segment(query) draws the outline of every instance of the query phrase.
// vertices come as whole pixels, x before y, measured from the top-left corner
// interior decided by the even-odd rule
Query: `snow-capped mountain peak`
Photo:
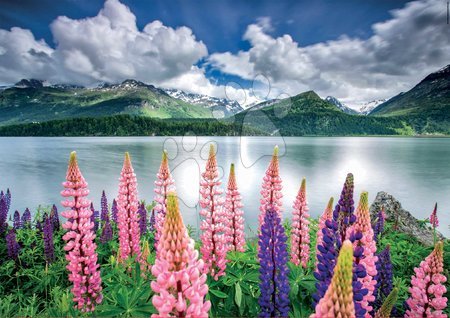
[[[387,99],[380,99],[371,101],[365,103],[360,107],[359,112],[364,115],[368,115],[377,107],[381,104],[387,101],[385,100]]]
[[[332,104],[338,108],[345,113],[350,114],[357,114],[358,112],[356,110],[352,109],[341,102],[336,98],[332,96],[328,96],[324,99],[328,102]]]

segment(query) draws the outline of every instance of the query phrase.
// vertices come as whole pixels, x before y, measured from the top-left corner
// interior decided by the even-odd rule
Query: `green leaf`
[[[235,286],[235,301],[238,307],[242,306],[241,305],[242,299],[242,292],[241,287],[239,283],[236,283]]]
[[[219,291],[220,290],[215,290],[212,289],[208,291],[217,297],[222,298],[224,299],[229,297],[228,296],[228,295],[223,292]]]

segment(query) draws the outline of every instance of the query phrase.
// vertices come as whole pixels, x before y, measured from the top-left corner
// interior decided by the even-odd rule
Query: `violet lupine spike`
[[[27,207],[22,215],[22,223],[24,227],[31,227],[31,213],[29,209]]]
[[[405,318],[428,317],[434,317],[445,318],[448,316],[443,312],[447,306],[447,298],[443,297],[447,290],[446,291],[445,283],[447,279],[445,275],[443,275],[444,270],[443,255],[443,242],[439,241],[430,255],[425,258],[420,264],[420,266],[414,269],[415,273],[411,279],[411,286],[409,290],[411,296],[406,302],[409,307],[405,314]]]
[[[155,190],[154,188],[155,195],[154,199],[157,205],[154,207],[155,215],[155,234],[154,238],[156,250],[157,250],[158,242],[164,223],[167,207],[167,197],[168,193],[175,190],[175,186],[174,181],[171,175],[168,162],[168,155],[166,150],[164,150],[162,156],[161,163],[157,175],[156,173]]]
[[[154,233],[155,231],[156,221],[155,214],[155,210],[153,207],[151,214],[150,220],[149,229],[151,233],[156,234]]]
[[[103,225],[109,218],[109,214],[107,198],[104,190],[102,191],[101,202],[101,213],[100,218]]]
[[[98,220],[99,212],[95,210],[92,201],[90,207],[90,208],[92,212],[91,217],[91,221],[94,225],[93,229],[94,233],[96,233],[99,227],[99,222]]]
[[[108,216],[107,218],[103,225],[100,239],[101,243],[105,244],[111,240],[112,240],[113,236],[113,232],[112,227]]]
[[[94,311],[95,305],[101,303],[102,299],[102,292],[100,272],[97,262],[96,244],[94,243],[95,235],[93,231],[94,224],[91,221],[90,201],[86,198],[89,193],[88,185],[81,173],[76,158],[76,153],[72,152],[70,158],[65,182],[62,185],[66,188],[60,193],[65,199],[61,204],[69,210],[62,212],[62,216],[67,219],[62,227],[67,230],[63,237],[66,242],[64,249],[67,253],[66,258],[69,263],[66,268],[70,271],[69,280],[73,283],[72,292],[76,308],[83,312]]]
[[[385,218],[384,208],[383,208],[378,212],[376,220],[373,227],[374,235],[374,239],[378,244],[378,241],[382,234],[384,230],[384,226]]]
[[[310,224],[309,218],[308,207],[306,197],[306,179],[303,178],[301,185],[293,206],[293,211],[291,237],[291,262],[297,266],[300,265],[304,268],[306,268],[309,260],[310,247],[309,222]]]
[[[55,257],[54,252],[53,231],[52,217],[46,217],[44,220],[43,230],[44,250],[44,254],[46,262],[49,264],[53,262]]]
[[[178,204],[178,200],[175,193],[170,192],[167,198],[167,209],[166,217],[158,244],[159,251],[154,265],[150,270],[157,279],[151,282],[151,288],[155,293],[152,299],[152,302],[158,313],[153,315],[152,318],[161,317],[190,317],[207,318],[211,303],[206,298],[208,291],[208,285],[206,284],[207,276],[203,271],[204,262],[199,258],[198,251],[194,249],[194,241],[189,236],[181,215]],[[146,250],[149,251],[148,244]]]
[[[130,157],[128,152],[126,152],[119,182],[119,194],[117,199],[118,215],[118,221],[120,257],[122,262],[126,261],[129,257],[135,257],[136,261],[141,261],[140,236],[138,208],[139,207],[136,176],[133,169]]]
[[[6,236],[6,242],[8,257],[12,260],[17,261],[20,253],[20,244],[17,242],[15,230],[11,228]]]
[[[6,199],[4,195],[1,195],[0,198],[0,234],[2,234],[6,231],[7,227],[7,218],[8,212]]]
[[[331,197],[328,202],[327,206],[322,214],[319,219],[318,228],[316,235],[317,235],[316,240],[316,259],[319,252],[317,247],[323,244],[323,230],[326,226],[326,221],[332,219],[333,211],[333,205],[334,199],[335,198]],[[316,271],[317,269],[317,259],[316,261]]]
[[[279,174],[279,169],[278,146],[275,146],[272,157],[271,161],[265,173],[263,180],[261,192],[260,208],[259,221],[259,228],[264,220],[264,215],[267,210],[274,208],[281,218],[282,206],[282,182],[281,178]]]
[[[210,145],[209,157],[207,161],[205,171],[201,174],[200,189],[200,203],[201,209],[200,214],[203,218],[201,222],[200,228],[202,232],[200,236],[202,243],[201,252],[205,265],[203,269],[204,273],[209,273],[216,281],[221,276],[225,274],[228,237],[224,230],[227,230],[224,225],[228,223],[223,206],[223,201],[221,197],[222,191],[220,187],[221,183],[217,166],[215,150],[213,144]]]
[[[11,203],[11,193],[8,187],[6,194],[5,195],[5,199],[6,203],[7,211],[9,211]]]
[[[261,309],[259,317],[288,317],[289,307],[289,293],[290,289],[288,277],[289,271],[287,264],[288,260],[287,243],[287,238],[277,210],[273,208],[265,212],[258,243],[259,249],[258,255],[260,264],[260,286],[261,294],[258,300]]]
[[[14,213],[13,221],[13,225],[14,229],[19,229],[23,227],[23,224],[20,215],[19,211],[16,210]]]
[[[390,294],[393,289],[393,268],[390,255],[390,247],[388,244],[384,250],[377,254],[378,258],[376,265],[377,267],[377,274],[375,278],[376,282],[374,293],[375,300],[372,305],[373,309],[372,314],[381,307],[384,299]]]
[[[245,252],[245,243],[244,220],[243,216],[244,214],[242,210],[243,205],[241,201],[241,197],[238,189],[236,180],[234,164],[231,164],[225,203],[224,207],[227,215],[228,223],[229,245],[231,251]]]
[[[118,218],[117,216],[118,214],[117,202],[116,199],[113,199],[111,210],[111,217],[113,222],[117,224]]]
[[[55,204],[52,207],[50,215],[51,220],[53,228],[53,231],[59,231],[60,227],[60,222],[58,212],[58,210]]]
[[[139,206],[138,212],[139,216],[139,224],[140,234],[143,235],[147,232],[147,211],[144,203],[141,203]]]

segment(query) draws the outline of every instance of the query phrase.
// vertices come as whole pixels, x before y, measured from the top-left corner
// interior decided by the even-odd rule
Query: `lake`
[[[450,138],[324,137],[188,137],[142,137],[18,138],[0,138],[0,189],[10,188],[12,193],[12,211],[17,209],[22,213],[25,208],[35,209],[39,205],[48,205],[56,203],[60,210],[62,184],[64,180],[70,151],[77,150],[79,165],[85,178],[89,184],[90,198],[98,210],[102,190],[106,191],[109,201],[117,194],[119,177],[125,150],[130,153],[137,176],[139,197],[148,201],[152,200],[154,179],[161,159],[161,153],[164,148],[168,150],[170,159],[169,163],[175,180],[185,222],[198,228],[198,211],[197,207],[200,171],[204,168],[210,142],[216,143],[218,160],[221,172],[227,180],[230,163],[235,162],[238,183],[243,199],[246,222],[251,229],[256,229],[262,179],[274,146],[278,145],[280,149],[280,166],[283,183],[284,217],[291,217],[292,204],[303,176],[307,178],[307,194],[311,215],[315,217],[321,214],[331,196],[338,198],[347,172],[353,172],[355,179],[355,195],[364,190],[369,191],[370,201],[374,199],[378,191],[386,191],[398,199],[404,208],[420,219],[428,217],[435,203],[439,205],[440,229],[448,237],[450,220]]]

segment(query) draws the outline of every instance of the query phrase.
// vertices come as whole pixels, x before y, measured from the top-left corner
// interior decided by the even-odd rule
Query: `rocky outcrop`
[[[397,228],[398,231],[408,234],[414,237],[423,244],[428,246],[433,245],[433,231],[429,225],[430,224],[424,224],[420,222],[408,211],[402,208],[401,203],[391,195],[385,192],[378,192],[376,197],[370,208],[371,216],[373,220],[382,207],[384,207],[387,219],[389,221],[393,222]],[[441,233],[437,233],[438,239],[444,239],[444,237]]]

